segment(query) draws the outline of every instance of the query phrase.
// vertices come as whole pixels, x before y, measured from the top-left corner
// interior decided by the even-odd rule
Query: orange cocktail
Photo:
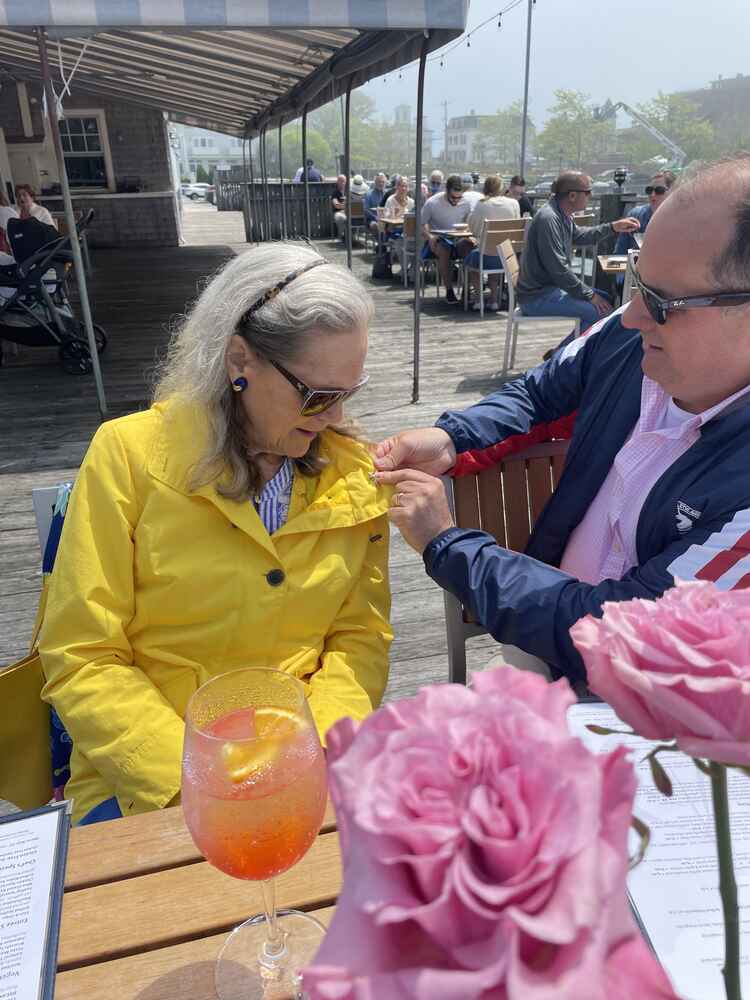
[[[305,718],[282,706],[237,709],[221,716],[195,734],[184,761],[182,799],[186,821],[197,846],[211,864],[233,877],[252,880],[266,880],[287,870],[307,852],[321,827],[326,801],[325,762],[315,730]]]
[[[324,935],[324,927],[310,915],[292,910],[276,910],[273,878],[294,866],[313,844],[324,816],[327,792],[325,759],[301,682],[284,672],[267,668],[248,668],[217,676],[202,686],[192,697],[186,712],[182,780],[182,802],[186,823],[197,846],[212,865],[231,876],[260,883],[264,912],[244,922],[228,937],[216,965],[216,992],[220,1000],[276,1000],[302,996],[298,972],[312,960]]]

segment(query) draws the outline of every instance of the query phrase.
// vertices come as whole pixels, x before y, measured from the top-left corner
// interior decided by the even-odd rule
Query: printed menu
[[[70,803],[58,802],[40,809],[0,817],[0,1000],[51,1000],[53,995],[70,820]]]
[[[570,730],[595,752],[607,752],[620,743],[631,748],[638,784],[633,813],[650,827],[651,837],[645,858],[629,873],[628,890],[636,917],[681,998],[685,1000],[726,1000],[721,968],[725,949],[710,783],[686,755],[679,753],[660,753],[659,760],[672,781],[673,797],[665,797],[655,788],[645,756],[656,744],[638,737],[594,734],[585,727],[590,724],[621,730],[629,729],[605,703],[580,703],[570,708],[568,718]],[[733,854],[740,910],[741,950],[743,995],[750,995],[750,776],[730,769],[728,781]],[[639,843],[635,833],[632,854]]]

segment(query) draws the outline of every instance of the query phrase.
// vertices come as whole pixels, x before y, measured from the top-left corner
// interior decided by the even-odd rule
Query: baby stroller
[[[55,228],[30,217],[30,219],[8,219],[7,235],[15,260],[14,264],[0,265],[0,339],[28,346],[58,346],[58,355],[65,371],[72,374],[88,374],[93,368],[84,324],[75,317],[69,302],[66,285],[66,268],[73,260],[70,236],[60,236]],[[95,338],[99,354],[105,349],[107,339],[102,328],[94,323]],[[76,228],[79,233],[89,224],[95,213],[90,209]],[[0,342],[0,366],[3,362]]]

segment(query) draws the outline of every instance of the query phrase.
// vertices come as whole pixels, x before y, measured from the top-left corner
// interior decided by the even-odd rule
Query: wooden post
[[[82,314],[90,351],[100,414],[103,419],[108,412],[87,290],[86,278],[76,224],[56,113],[57,103],[53,92],[51,76],[46,44],[46,33],[43,27],[36,27],[36,33],[47,111],[47,116],[59,171],[66,223],[68,230],[80,300]]]

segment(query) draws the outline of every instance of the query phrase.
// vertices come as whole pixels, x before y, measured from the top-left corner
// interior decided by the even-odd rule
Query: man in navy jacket
[[[638,263],[637,292],[626,308],[596,324],[592,331],[468,410],[443,414],[436,427],[404,432],[378,445],[379,480],[395,485],[391,517],[409,544],[422,554],[428,574],[460,599],[499,642],[513,644],[549,663],[554,676],[584,679],[584,666],[568,635],[569,626],[586,614],[601,615],[603,602],[658,597],[678,579],[708,579],[723,589],[750,586],[750,155],[712,165],[679,186],[650,223]],[[438,475],[484,466],[576,415],[564,472],[522,555],[502,548],[488,533],[454,527]],[[588,582],[559,567],[588,561],[604,570]],[[604,538],[614,540],[611,550],[586,551],[590,533],[592,548]],[[630,560],[615,553],[614,544],[633,554]],[[608,576],[611,565],[622,571]]]

